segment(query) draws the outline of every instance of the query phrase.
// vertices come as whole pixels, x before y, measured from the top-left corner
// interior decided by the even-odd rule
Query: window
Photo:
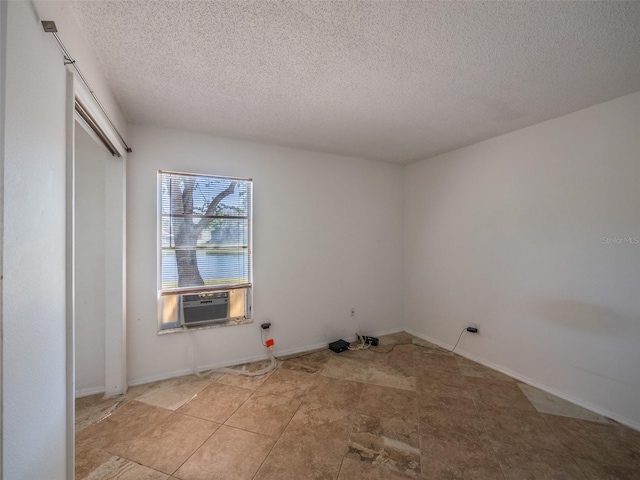
[[[239,323],[250,318],[252,277],[251,230],[252,180],[159,171],[160,214],[159,223],[159,264],[160,268],[159,291],[161,302],[161,330],[185,326],[225,325]]]

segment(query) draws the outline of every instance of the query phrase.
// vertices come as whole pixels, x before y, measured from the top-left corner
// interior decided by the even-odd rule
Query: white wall
[[[254,324],[211,329],[194,333],[199,365],[204,366],[231,362],[266,354],[260,340],[259,322],[272,320],[276,353],[300,349],[354,335],[358,328],[370,333],[402,327],[402,170],[399,166],[310,152],[235,141],[159,128],[134,125],[129,129],[134,150],[129,158],[127,174],[128,334],[129,382],[137,383],[153,378],[190,370],[186,334],[157,335],[156,291],[157,285],[157,169],[254,178]],[[349,318],[349,308],[356,308],[356,318]]]
[[[481,334],[464,337],[460,349],[473,357],[508,370],[524,378],[640,428],[640,243],[640,92],[412,165],[405,169],[405,247],[404,252],[405,322],[409,329],[451,346],[465,326],[478,322]],[[605,238],[631,237],[631,243],[607,243]]]
[[[75,261],[76,285],[75,300],[76,392],[80,394],[104,391],[105,381],[105,157],[110,154],[100,145],[80,126],[76,124],[75,144],[76,186]]]
[[[32,2],[41,20],[54,20],[58,30],[58,35],[72,55],[83,74],[107,111],[118,130],[127,140],[126,131],[127,126],[125,118],[110,88],[103,71],[70,8],[68,0],[37,0]],[[56,42],[51,38],[49,41]]]
[[[126,393],[127,388],[126,327],[126,177],[126,153],[122,158],[107,156],[104,164],[105,182],[105,299],[105,393],[107,397]]]
[[[82,396],[102,392],[109,396],[126,392],[126,362],[124,329],[124,249],[125,159],[111,156],[93,134],[89,134],[76,122],[75,149],[75,353],[75,396]]]
[[[8,6],[6,2],[0,2],[0,232],[4,232],[4,175],[5,153],[5,140],[4,142],[5,130],[4,126],[6,119],[5,103],[6,83],[6,54],[7,32],[7,8]],[[2,371],[3,352],[2,347],[2,327],[4,310],[3,305],[4,282],[1,274],[0,277],[0,399],[3,399],[2,384],[3,386]],[[4,272],[3,263],[4,254],[3,253],[4,235],[0,233],[0,272]],[[3,443],[2,428],[0,428],[0,478],[2,478],[2,473],[1,460],[3,457]],[[0,425],[3,420],[2,413],[2,401],[0,401]]]
[[[6,95],[4,185],[3,277],[3,479],[66,478],[65,261],[65,107],[66,73],[52,39],[44,33],[31,4],[26,2],[8,2]]]
[[[67,71],[63,64],[62,54],[51,34],[43,32],[40,19],[54,20],[65,43],[82,66],[84,75],[89,79],[119,128],[124,133],[124,121],[110,92],[105,89],[106,83],[65,2],[2,2],[2,44],[3,64],[1,92],[5,106],[1,114],[4,141],[2,156],[4,170],[2,200],[3,207],[2,354],[3,406],[2,427],[2,478],[21,479],[46,478],[67,478],[67,472],[72,470],[73,402],[72,389],[67,386],[66,311],[65,225],[66,219],[65,184],[68,130],[71,126],[67,113]]]

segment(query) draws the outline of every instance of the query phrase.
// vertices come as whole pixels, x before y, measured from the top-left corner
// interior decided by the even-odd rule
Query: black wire
[[[458,344],[459,343],[462,336],[466,330],[466,327],[465,327],[460,334],[458,339],[456,343],[452,349],[450,350],[446,350],[446,351],[451,353],[452,352],[455,350]]]
[[[308,352],[302,353],[301,354],[294,357],[286,357],[288,358],[278,357],[274,356],[277,360],[286,361],[300,358],[324,351],[326,349],[316,349],[318,350],[313,350]]]
[[[462,336],[466,330],[466,326],[460,334],[456,343],[451,350],[445,350],[441,348],[436,346],[435,348],[429,346],[416,344],[412,342],[399,343],[395,344],[389,349],[384,351],[375,349],[370,349],[373,353],[386,354],[391,353],[397,346],[408,345],[412,345],[427,349],[440,350],[448,353],[452,353],[457,347],[460,341]],[[292,360],[300,358],[324,351],[324,349],[320,349],[302,353],[294,357],[288,357],[286,358],[274,356],[277,360],[285,361],[288,360]],[[261,329],[262,343],[266,346],[264,342],[263,332]]]
[[[451,350],[445,350],[441,348],[436,346],[436,348],[428,346],[416,344],[412,342],[400,343],[394,344],[392,348],[388,350],[383,351],[372,349],[373,352],[378,353],[382,353],[384,354],[392,352],[396,346],[405,345],[413,345],[424,348],[429,349],[437,350],[441,350],[445,352],[452,353],[456,348],[459,343],[462,336],[466,330],[466,326],[460,334],[459,338],[454,346]]]
[[[279,357],[274,354],[273,355],[275,359],[283,361],[286,360],[291,360],[303,357],[317,353],[324,350],[311,350],[313,351],[306,352],[301,354],[294,357],[289,357],[285,358]],[[260,333],[261,331],[261,339],[262,345],[266,347],[266,344],[264,338],[264,329],[261,328]]]
[[[405,345],[413,345],[413,343],[411,342],[408,342],[404,343],[398,343],[393,345],[391,349],[382,351],[383,350],[378,350],[372,349],[371,351],[375,352],[376,353],[380,353],[385,354],[390,353],[394,350],[396,346]]]

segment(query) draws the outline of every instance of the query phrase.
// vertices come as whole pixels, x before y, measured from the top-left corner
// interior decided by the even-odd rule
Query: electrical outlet
[[[351,307],[350,311],[350,315],[351,317],[355,317],[356,313],[355,312],[355,308],[353,307]]]

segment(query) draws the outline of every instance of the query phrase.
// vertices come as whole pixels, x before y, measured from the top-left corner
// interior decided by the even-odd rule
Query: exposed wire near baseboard
[[[368,349],[371,345],[370,343],[366,342],[365,336],[358,332],[357,334],[358,342],[355,346],[351,346],[351,345],[347,348],[350,350],[364,350]]]
[[[264,375],[276,369],[278,365],[276,357],[273,354],[271,347],[267,348],[267,353],[269,361],[268,365],[258,370],[252,371],[247,370],[245,365],[239,369],[225,367],[208,369],[201,372],[197,366],[195,345],[193,341],[193,332],[185,326],[182,328],[187,332],[188,342],[188,351],[191,364],[192,374],[198,377],[202,377],[210,373],[222,373],[231,375],[251,377]]]
[[[450,353],[454,351],[458,345],[461,339],[463,334],[467,331],[467,327],[465,327],[460,334],[454,346],[451,350],[445,350]]]
[[[247,370],[245,365],[241,369],[224,367],[208,369],[201,372],[197,366],[195,345],[192,338],[193,332],[185,326],[182,328],[187,332],[188,342],[188,351],[192,372],[194,376],[202,377],[210,373],[221,373],[240,376],[252,377],[264,375],[276,369],[278,365],[278,361],[285,361],[275,356],[271,347],[267,347],[267,352],[269,364],[261,369],[253,371]],[[387,350],[380,350],[376,348],[370,349],[371,344],[366,341],[365,337],[359,332],[357,333],[358,341],[357,345],[349,347],[349,350],[362,350],[369,349],[374,353],[383,354],[391,353],[396,347],[406,345],[411,345],[427,349],[433,349],[448,353],[452,353],[457,347],[466,329],[466,326],[460,334],[453,348],[449,350],[445,350],[439,347],[434,348],[429,346],[416,344],[412,342],[397,343]],[[324,350],[314,350],[291,357],[287,357],[286,360],[291,360],[311,355]],[[264,336],[264,330],[261,328],[261,338],[262,344],[266,347]]]

